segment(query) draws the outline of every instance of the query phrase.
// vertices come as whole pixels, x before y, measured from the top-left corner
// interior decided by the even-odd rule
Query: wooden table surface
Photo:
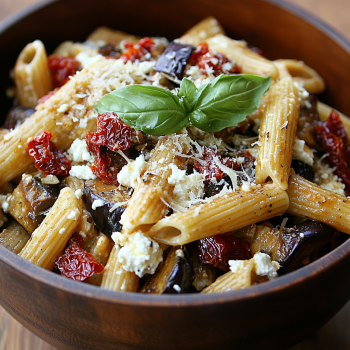
[[[350,350],[350,333],[349,329],[350,323],[350,301],[333,319],[320,330],[290,350]],[[350,0],[284,0],[287,2],[297,5],[323,20],[341,33],[350,41]],[[28,331],[9,315],[0,307],[0,350],[54,350],[56,349]],[[17,11],[33,3],[39,2],[39,0],[0,0],[0,21]]]

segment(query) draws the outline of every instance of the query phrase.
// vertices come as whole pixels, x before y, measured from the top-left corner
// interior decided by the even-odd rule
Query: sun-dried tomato
[[[54,88],[60,87],[67,83],[69,79],[69,77],[75,75],[79,65],[79,61],[74,58],[61,56],[57,55],[50,55],[48,58],[48,65],[52,75],[52,79],[53,87]]]
[[[212,74],[215,76],[218,76],[222,74],[235,74],[241,73],[241,69],[237,66],[224,55],[220,53],[215,54],[209,50],[207,43],[200,43],[197,48],[193,53],[190,58],[189,63],[193,65],[197,65],[199,67],[203,74],[207,75]]]
[[[115,152],[119,150],[125,150],[131,147],[132,134],[134,130],[120,119],[116,113],[112,112],[106,112],[98,115],[97,120],[97,132],[93,133],[88,133],[89,137],[88,136],[89,142],[95,145],[100,145],[107,146],[110,150]]]
[[[318,142],[322,145],[324,150],[329,155],[326,159],[330,166],[336,168],[335,172],[338,177],[341,178],[346,187],[346,194],[350,196],[350,149],[344,126],[338,114],[334,111],[332,111],[328,120],[323,123],[317,123],[315,126],[316,137]]]
[[[125,123],[123,123],[116,113],[108,112],[103,114],[99,114],[97,118],[97,131],[94,133],[87,133],[86,137],[86,141],[88,149],[94,156],[95,163],[91,167],[93,173],[107,183],[118,185],[117,176],[122,166],[124,166],[126,162],[123,157],[115,153],[119,150],[126,150],[130,148],[132,144],[132,136],[135,131]]]
[[[249,245],[248,243],[239,241],[233,234],[229,233],[225,233],[198,240],[198,252],[199,258],[202,264],[210,265],[211,266],[216,267],[224,271],[229,271],[228,260],[249,260],[252,256]]]
[[[196,49],[192,54],[189,60],[189,64],[192,65],[196,65],[202,56],[208,53],[209,52],[209,48],[207,43],[202,42],[202,43],[199,44]]]
[[[91,253],[87,252],[81,248],[83,240],[81,236],[76,232],[70,240],[68,245],[63,254],[58,259],[55,263],[55,265],[60,271],[62,275],[73,280],[79,281],[83,281],[92,276],[96,273],[102,273],[104,269],[103,265],[96,261]]]
[[[156,46],[152,38],[146,37],[142,39],[141,39],[138,44],[134,44],[130,42],[124,42],[124,46],[127,50],[120,56],[120,60],[121,59],[125,62],[129,61],[134,62],[137,60],[142,60],[146,57],[144,57],[147,53],[151,53],[155,50]]]
[[[35,166],[39,170],[40,170],[46,175],[50,174],[60,176],[64,176],[68,175],[71,167],[71,163],[68,159],[56,146],[50,139],[54,136],[49,132],[46,131],[32,138],[28,143],[29,155],[33,157]]]
[[[218,151],[210,148],[206,148],[203,152],[203,156],[201,158],[202,162],[195,160],[194,163],[194,169],[200,173],[205,175],[205,180],[210,180],[214,177],[219,181],[225,176],[227,176],[227,174],[223,172],[217,164],[218,162],[226,166],[231,169],[236,170],[241,170],[242,168],[241,164],[239,164],[233,159],[229,157],[224,157],[220,155]]]

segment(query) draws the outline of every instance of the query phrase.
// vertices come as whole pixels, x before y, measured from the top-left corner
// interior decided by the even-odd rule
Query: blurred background
[[[337,315],[320,330],[313,335],[289,350],[350,350],[350,334],[349,330],[350,320],[350,301]],[[283,2],[296,5],[326,23],[339,32],[350,42],[350,0],[284,0]],[[56,349],[35,336],[23,327],[0,307],[0,350],[54,350]],[[37,4],[41,0],[0,0],[0,21],[27,6]]]

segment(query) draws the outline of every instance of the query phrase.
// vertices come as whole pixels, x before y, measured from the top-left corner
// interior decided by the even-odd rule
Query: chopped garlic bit
[[[116,244],[120,245],[121,248],[118,254],[118,260],[126,271],[133,272],[141,278],[146,274],[153,274],[161,261],[163,260],[163,252],[159,244],[148,237],[140,231],[129,234],[123,234],[119,232],[115,232],[112,234],[112,238]]]

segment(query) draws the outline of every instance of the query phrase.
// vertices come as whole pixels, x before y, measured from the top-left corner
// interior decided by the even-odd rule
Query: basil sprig
[[[176,95],[169,91],[159,87],[146,85],[130,85],[114,91],[104,96],[94,108],[98,113],[115,112],[126,124],[147,134],[158,136],[177,132],[191,124],[206,132],[216,132],[228,127],[237,125],[258,108],[262,97],[269,87],[271,82],[271,77],[265,78],[252,75],[220,75],[211,82],[197,88],[193,82],[186,78],[183,79]]]

